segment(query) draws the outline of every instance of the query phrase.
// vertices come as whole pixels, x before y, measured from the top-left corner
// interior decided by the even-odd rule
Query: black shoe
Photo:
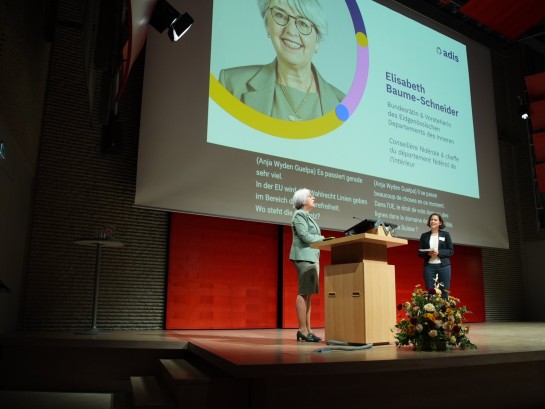
[[[297,341],[302,340],[308,342],[318,342],[322,339],[311,333],[310,332],[308,336],[306,336],[300,331],[298,331],[297,334]]]
[[[296,334],[297,341],[303,340],[304,341],[309,342],[309,341],[308,337],[304,335],[301,331],[297,331],[297,336]]]
[[[322,341],[322,338],[319,337],[315,334],[311,332],[310,332],[307,338],[312,339],[312,342],[318,342]]]

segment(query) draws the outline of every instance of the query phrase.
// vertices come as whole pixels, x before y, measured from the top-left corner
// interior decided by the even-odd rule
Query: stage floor
[[[192,330],[178,330],[114,331],[93,335],[62,332],[40,332],[16,333],[2,337],[2,343],[7,345],[13,342],[20,346],[24,345],[65,347],[114,348],[187,349],[220,367],[233,376],[242,377],[270,376],[284,373],[288,368],[290,374],[304,374],[311,370],[314,375],[324,370],[329,374],[333,373],[368,372],[413,369],[417,360],[419,368],[434,368],[460,366],[469,366],[545,360],[545,327],[544,323],[519,322],[469,324],[470,330],[468,338],[477,346],[477,350],[461,350],[457,349],[441,352],[415,352],[409,347],[398,348],[392,343],[385,345],[375,345],[368,349],[348,351],[335,349],[327,351],[328,345],[323,341],[319,343],[296,342],[296,329]],[[324,337],[324,329],[315,329],[316,335]]]
[[[545,327],[543,323],[508,322],[504,323],[470,323],[469,339],[477,346],[476,350],[450,350],[442,352],[415,352],[409,347],[397,348],[394,343],[358,350],[325,350],[326,342],[314,343],[296,342],[296,329],[214,330],[166,330],[114,331],[93,335],[59,332],[16,333],[0,337],[1,355],[0,390],[100,392],[126,390],[129,376],[158,374],[159,361],[185,359],[197,357],[222,370],[228,380],[212,398],[210,407],[222,406],[228,409],[286,409],[306,407],[321,408],[352,406],[371,408],[398,407],[401,401],[404,408],[421,408],[424,402],[435,402],[444,408],[545,408]],[[319,336],[324,337],[324,329],[314,329]]]

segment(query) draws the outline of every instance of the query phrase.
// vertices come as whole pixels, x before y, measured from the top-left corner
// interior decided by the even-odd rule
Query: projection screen
[[[287,0],[273,0],[262,18],[257,0],[204,0],[192,2],[169,0],[175,8],[191,13],[196,23],[179,43],[171,43],[166,36],[150,30],[147,37],[135,206],[288,225],[293,211],[291,200],[294,190],[305,187],[313,191],[318,205],[312,213],[322,228],[343,231],[365,218],[397,224],[397,237],[419,239],[431,211],[441,213],[456,243],[482,247],[508,248],[503,200],[489,49],[391,1],[351,0],[321,1],[322,11],[298,9]],[[313,77],[307,90],[287,89],[282,86],[280,61],[287,60],[280,49],[288,43],[292,55],[310,51],[310,35],[291,34],[295,40],[279,45],[269,31],[278,29],[270,19],[273,12],[276,18],[288,15],[287,30],[309,22],[320,36],[311,55]]]

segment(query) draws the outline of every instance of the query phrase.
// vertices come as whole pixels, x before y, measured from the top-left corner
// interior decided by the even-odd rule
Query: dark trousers
[[[448,295],[444,290],[450,291],[451,273],[451,266],[449,265],[442,266],[441,264],[429,264],[429,263],[424,266],[424,277],[425,289],[428,290],[435,287],[435,278],[438,274],[438,282],[444,284],[438,288],[442,291],[442,297],[447,299]]]

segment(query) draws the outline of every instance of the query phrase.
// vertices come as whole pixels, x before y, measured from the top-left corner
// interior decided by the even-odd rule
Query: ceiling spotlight
[[[171,24],[168,32],[169,38],[173,41],[177,41],[189,30],[192,25],[194,21],[192,17],[188,13],[184,13]]]
[[[519,106],[519,113],[521,118],[525,120],[528,119],[529,116],[528,111],[528,106],[525,104],[523,104]]]
[[[166,29],[168,29],[168,34],[171,41],[178,41],[190,28],[194,21],[192,17],[187,13],[181,14],[171,5],[165,0],[158,0],[150,19],[149,24],[161,33]]]
[[[529,118],[529,112],[528,105],[525,101],[527,100],[525,98],[521,96],[517,96],[518,102],[518,111],[521,118],[525,120]]]

